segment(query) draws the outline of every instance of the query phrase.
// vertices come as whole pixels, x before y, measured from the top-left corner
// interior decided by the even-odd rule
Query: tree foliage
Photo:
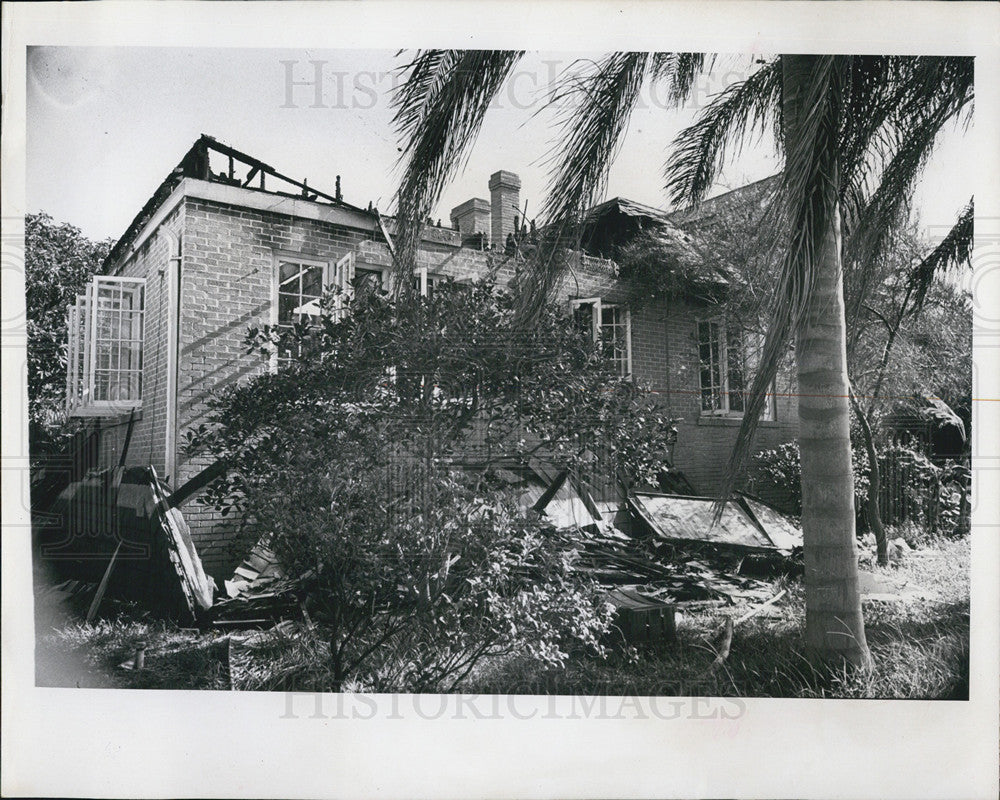
[[[66,368],[66,310],[102,263],[110,248],[112,241],[94,242],[83,235],[79,229],[68,223],[57,223],[48,213],[27,214],[25,221],[25,274],[29,418],[34,446],[43,445],[55,432],[61,423],[65,398]]]
[[[548,663],[560,663],[572,646],[596,647],[610,613],[595,583],[574,567],[578,543],[519,505],[509,475],[534,457],[578,477],[595,472],[595,463],[625,484],[653,479],[674,436],[671,421],[659,414],[646,389],[618,375],[601,349],[562,310],[548,305],[538,327],[529,334],[512,328],[513,296],[485,281],[471,285],[439,284],[430,298],[392,298],[367,290],[350,297],[332,291],[322,299],[322,314],[291,329],[262,328],[249,332],[249,349],[273,359],[276,350],[295,354],[278,368],[222,393],[216,400],[210,423],[190,434],[188,447],[225,460],[229,475],[213,487],[207,500],[225,511],[238,507],[255,535],[267,535],[292,574],[309,576],[314,616],[329,636],[333,686],[356,685],[382,689],[432,690],[451,687],[485,655],[527,650]]]
[[[806,317],[829,335],[812,338],[827,347],[829,387],[797,348],[798,380],[804,392],[807,382],[813,398],[830,397],[829,414],[837,431],[832,448],[803,447],[806,494],[811,498],[835,496],[842,508],[830,525],[819,525],[813,512],[826,514],[821,501],[809,502],[803,528],[816,547],[806,547],[807,639],[821,656],[847,657],[854,664],[870,663],[856,585],[850,474],[844,463],[851,455],[845,426],[848,414],[842,274],[856,271],[862,299],[869,266],[884,253],[891,233],[906,217],[912,192],[941,131],[952,122],[970,120],[974,94],[971,57],[807,56],[789,54],[758,62],[749,79],[703,108],[694,126],[679,134],[666,174],[674,201],[696,204],[710,188],[727,151],[755,131],[776,130],[776,143],[785,153],[778,231],[788,232],[770,306],[771,320],[720,496],[724,499],[737,481],[749,453],[763,404],[792,338],[804,335]],[[489,103],[519,54],[500,54],[485,80],[467,89],[468,77],[452,68],[461,51],[433,51],[419,55],[414,64],[428,63],[436,79],[427,82],[413,66],[398,96],[422,124],[400,127],[406,139],[404,177],[400,192],[401,227],[413,242],[428,209],[407,208],[409,186],[430,186],[420,201],[432,205],[476,136]],[[711,60],[699,55],[681,64],[668,54],[614,54],[577,87],[583,99],[579,114],[567,116],[549,194],[556,199],[552,223],[583,209],[565,207],[565,198],[586,198],[599,191],[642,81],[637,77],[651,64],[651,79],[671,81],[674,100],[687,96],[693,77]],[[528,287],[521,317],[526,329],[534,322],[534,312],[553,288],[559,264],[543,258]],[[817,429],[818,416],[800,406],[800,424]],[[850,639],[831,636],[835,627],[847,625]],[[833,593],[842,599],[839,607],[831,610],[826,599]],[[822,475],[839,474],[831,486],[821,487]],[[396,266],[404,272],[413,266],[403,261]],[[956,240],[953,253],[964,247]]]

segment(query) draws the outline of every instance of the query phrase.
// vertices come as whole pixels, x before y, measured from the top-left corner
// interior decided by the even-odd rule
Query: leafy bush
[[[209,453],[229,464],[228,476],[213,486],[206,499],[225,513],[242,512],[252,532],[267,536],[292,574],[307,575],[312,615],[329,638],[331,689],[348,685],[379,690],[431,691],[450,688],[484,656],[520,651],[552,665],[562,663],[573,647],[596,649],[611,613],[596,584],[575,568],[575,541],[519,507],[501,468],[537,457],[574,473],[593,468],[595,453],[602,453],[601,469],[625,485],[654,476],[674,435],[673,425],[658,410],[647,389],[617,375],[612,362],[559,308],[547,307],[529,332],[513,328],[513,298],[484,282],[467,287],[448,282],[435,288],[434,297],[394,300],[374,292],[325,296],[320,318],[285,329],[251,330],[248,347],[269,357],[276,349],[291,356],[278,372],[260,375],[216,398],[209,423],[189,435],[189,449]]]
[[[885,525],[899,526],[905,523],[933,531],[953,531],[958,523],[961,501],[961,474],[953,465],[937,466],[924,455],[906,444],[892,442],[882,447],[879,456],[881,475],[880,512]],[[752,460],[751,490],[774,501],[787,513],[797,516],[801,514],[801,483],[798,443],[790,442],[756,454]],[[855,505],[861,530],[863,518],[862,510],[869,494],[868,459],[863,449],[855,447],[853,461]]]
[[[112,241],[94,242],[83,236],[80,230],[70,224],[58,223],[49,215],[43,212],[25,216],[25,284],[27,351],[28,413],[33,455],[57,450],[64,445],[68,434],[64,411],[66,376],[66,316],[68,307],[98,268],[110,249]]]

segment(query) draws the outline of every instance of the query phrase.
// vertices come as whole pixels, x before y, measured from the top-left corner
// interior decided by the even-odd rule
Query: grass
[[[734,610],[710,611],[680,616],[677,643],[656,654],[620,653],[605,659],[576,657],[563,670],[541,670],[524,659],[509,659],[486,666],[463,688],[478,693],[655,695],[826,698],[932,699],[967,699],[969,675],[969,541],[937,540],[934,555],[910,557],[899,566],[878,570],[898,583],[933,590],[935,597],[897,602],[872,601],[864,603],[867,639],[876,665],[870,672],[831,670],[810,662],[800,637],[804,624],[804,594],[801,584],[775,581],[775,593],[786,588],[788,592],[773,608],[771,615],[752,618],[735,629],[728,658],[719,666],[713,665],[725,619]]]
[[[900,565],[881,570],[866,561],[863,567],[910,590],[916,586],[929,592],[913,592],[904,600],[864,602],[867,637],[876,665],[870,672],[833,671],[810,663],[803,648],[804,596],[800,582],[776,579],[774,593],[786,588],[787,594],[765,613],[736,626],[727,660],[713,665],[726,617],[739,616],[745,607],[705,610],[679,615],[677,641],[656,653],[616,652],[603,659],[576,654],[563,669],[549,669],[525,658],[508,657],[483,664],[460,689],[479,694],[576,694],[580,695],[967,699],[969,678],[969,540],[965,539],[927,542],[934,554],[907,557]],[[124,608],[113,618],[87,624],[37,612],[36,678],[39,685],[139,688],[230,689],[228,636],[215,632],[200,633],[145,618],[133,608]],[[321,689],[327,672],[320,647],[302,637],[279,631],[253,640],[234,680],[236,688],[262,690]],[[133,657],[138,642],[146,642],[146,669],[138,672],[119,667]]]
[[[36,644],[36,684],[40,686],[75,686],[83,688],[187,689],[229,689],[226,656],[226,638],[219,635],[178,628],[168,623],[143,621],[124,613],[111,620],[99,620],[92,624],[70,623],[40,636]],[[132,661],[139,643],[145,643],[146,668],[140,671],[123,668],[122,664]]]

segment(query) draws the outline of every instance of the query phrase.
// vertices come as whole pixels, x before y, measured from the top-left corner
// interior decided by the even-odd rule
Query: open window
[[[321,313],[321,303],[324,291],[332,282],[331,270],[329,262],[301,257],[277,257],[275,269],[275,288],[272,323],[280,329],[290,330],[293,326],[318,320]],[[297,345],[281,346],[278,353],[276,365],[288,362],[302,353]]]
[[[390,287],[390,270],[368,264],[364,262],[358,263],[355,254],[351,253],[343,258],[337,265],[335,280],[344,290],[346,296],[355,296],[362,292],[372,291],[387,292]],[[433,296],[434,289],[441,279],[428,271],[427,267],[421,267],[414,270],[412,287],[419,296],[429,297]]]
[[[631,332],[630,315],[628,309],[616,304],[605,303],[599,298],[581,298],[571,301],[571,306],[576,323],[590,332],[593,339],[614,361],[621,376],[626,377],[632,375]]]
[[[701,408],[702,415],[742,417],[746,409],[749,388],[760,357],[760,338],[727,324],[723,318],[716,318],[697,322]],[[773,385],[765,401],[761,420],[775,420],[775,402]]]
[[[72,416],[111,416],[141,407],[142,389],[145,279],[102,276],[94,276],[91,282],[68,311],[67,389],[66,393],[67,413]]]

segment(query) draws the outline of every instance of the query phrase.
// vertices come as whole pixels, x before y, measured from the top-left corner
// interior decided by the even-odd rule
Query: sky
[[[388,212],[399,173],[400,142],[392,124],[391,91],[405,57],[392,51],[118,47],[114,48],[37,47],[29,49],[27,100],[27,198],[29,211],[45,211],[61,222],[70,222],[92,239],[119,238],[140,208],[200,134],[206,133],[271,165],[279,171],[332,194],[337,174],[341,176],[344,200],[362,207],[370,202]],[[488,176],[501,168],[517,173],[522,179],[521,202],[531,219],[541,208],[553,155],[558,153],[559,121],[573,121],[572,108],[553,109],[546,102],[560,75],[587,69],[600,54],[528,53],[497,98],[463,168],[445,192],[433,216],[449,225],[449,209],[472,197],[488,198]],[[700,79],[692,99],[681,109],[668,108],[657,86],[645,86],[609,177],[606,197],[623,196],[658,207],[668,207],[661,171],[672,141],[709,98],[752,68],[750,56],[722,58],[712,72]],[[960,128],[944,135],[917,191],[916,204],[926,234],[940,239],[969,198],[977,161]],[[715,193],[779,172],[781,168],[767,139],[748,145],[736,161],[726,167]]]

